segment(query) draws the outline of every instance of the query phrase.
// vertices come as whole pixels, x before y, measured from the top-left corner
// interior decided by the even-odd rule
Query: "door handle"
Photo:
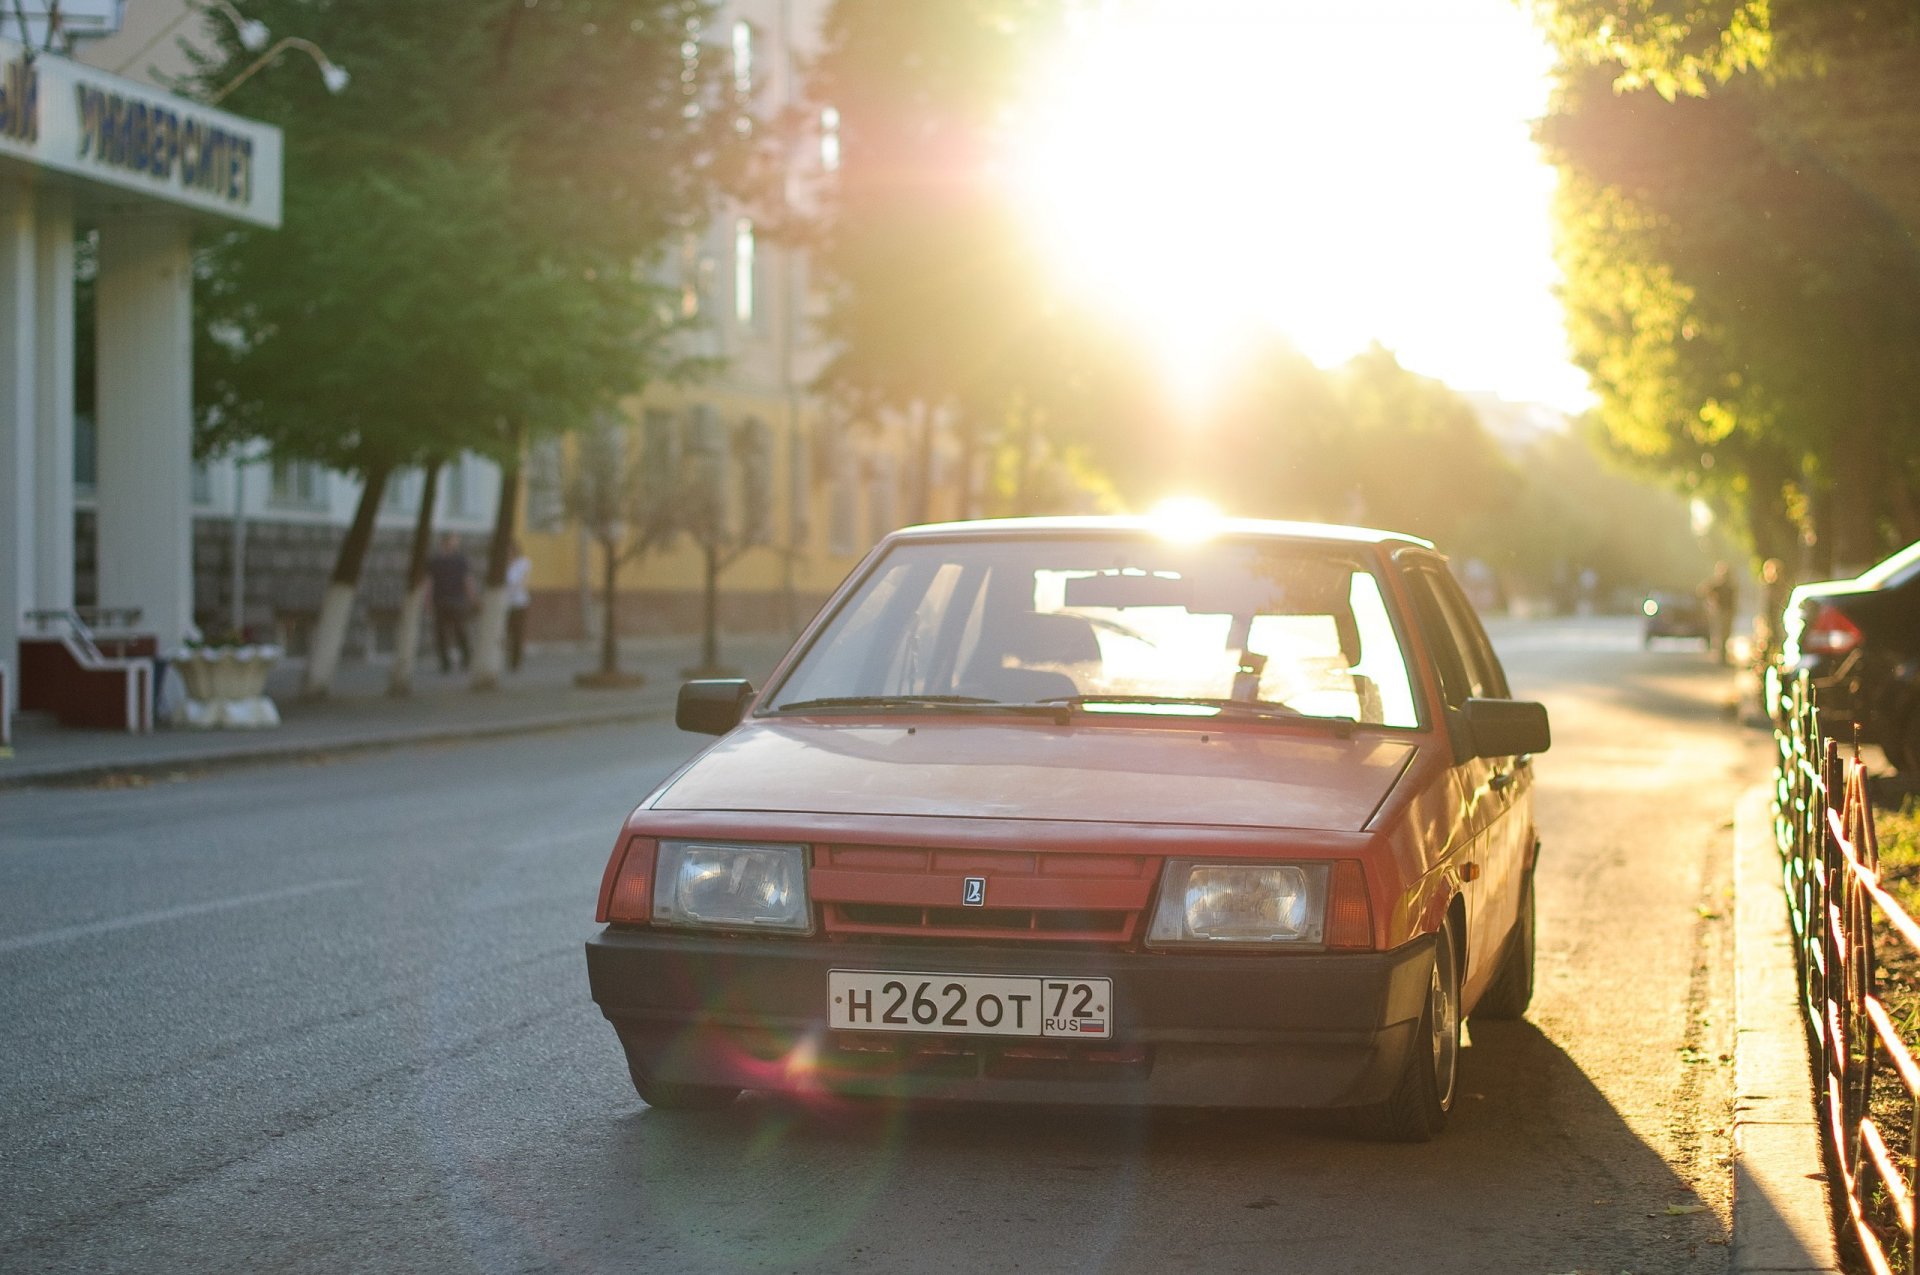
[[[1512,771],[1500,771],[1493,773],[1489,780],[1489,784],[1494,793],[1502,792],[1514,784],[1516,776]]]

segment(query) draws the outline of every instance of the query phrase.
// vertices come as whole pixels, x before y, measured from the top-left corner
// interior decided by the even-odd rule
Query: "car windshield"
[[[1199,716],[1233,713],[1236,702],[1285,709],[1249,719],[1284,720],[1294,714],[1397,727],[1419,725],[1407,663],[1377,577],[1354,552],[1341,547],[1228,539],[1184,546],[1145,536],[914,540],[899,543],[874,567],[765,701],[776,711],[901,707],[929,711],[978,711],[987,704],[1064,703],[1078,712],[1152,713]]]

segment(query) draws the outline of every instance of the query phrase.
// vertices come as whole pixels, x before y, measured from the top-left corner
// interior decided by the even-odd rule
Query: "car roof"
[[[1404,544],[1433,549],[1432,542],[1407,534],[1339,524],[1239,518],[1204,519],[1190,523],[1143,515],[1113,515],[1109,516],[1064,516],[988,519],[917,525],[893,531],[887,539],[952,538],[997,538],[1027,535],[1085,534],[1183,534],[1194,528],[1201,538],[1228,537],[1258,537],[1278,539],[1330,541],[1367,544]]]

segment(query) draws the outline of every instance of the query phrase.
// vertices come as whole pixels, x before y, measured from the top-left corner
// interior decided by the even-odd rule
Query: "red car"
[[[678,725],[721,737],[663,783],[629,815],[607,866],[587,955],[592,995],[620,1036],[639,1095],[654,1107],[717,1106],[746,1089],[1044,1102],[1351,1108],[1380,1136],[1421,1141],[1442,1129],[1454,1099],[1461,1016],[1518,1017],[1532,994],[1536,838],[1530,757],[1550,744],[1544,707],[1511,699],[1500,662],[1441,554],[1413,537],[1336,526],[1229,521],[1173,537],[1146,519],[1035,519],[916,527],[887,536],[840,588],[758,693],[742,681],[691,682],[680,693]]]

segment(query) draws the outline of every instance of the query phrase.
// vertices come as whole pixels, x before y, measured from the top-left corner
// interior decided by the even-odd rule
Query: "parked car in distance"
[[[1644,618],[1642,639],[1644,647],[1651,647],[1657,638],[1685,638],[1710,643],[1710,633],[1706,605],[1696,594],[1673,591],[1654,591],[1647,594],[1641,607]]]
[[[1810,676],[1825,714],[1858,723],[1861,742],[1879,746],[1895,766],[1908,775],[1920,775],[1920,542],[1916,542],[1853,578],[1806,583],[1791,590],[1782,620],[1781,676],[1790,679],[1804,671]]]
[[[1531,757],[1550,745],[1545,708],[1512,699],[1499,659],[1441,554],[1415,537],[1333,526],[1235,521],[1175,533],[1150,519],[999,520],[912,528],[887,536],[843,584],[758,693],[744,681],[692,681],[681,689],[677,723],[720,738],[645,798],[623,824],[607,866],[587,958],[592,995],[619,1035],[638,1094],[655,1108],[724,1105],[743,1089],[1020,1102],[1350,1108],[1380,1137],[1423,1141],[1443,1128],[1457,1092],[1462,1018],[1521,1016],[1532,992],[1536,861]]]

